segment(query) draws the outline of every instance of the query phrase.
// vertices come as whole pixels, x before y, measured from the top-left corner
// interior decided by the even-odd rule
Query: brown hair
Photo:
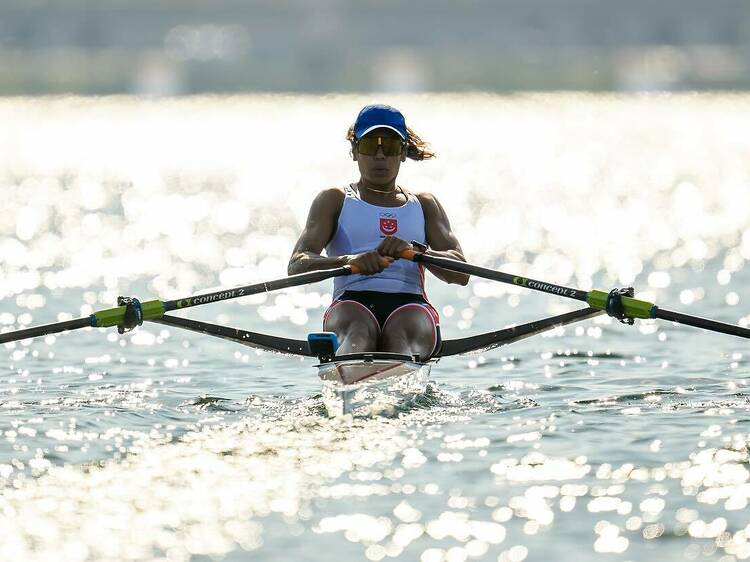
[[[430,148],[428,143],[426,142],[410,128],[407,126],[407,158],[418,161],[430,159],[434,158],[436,155]],[[348,130],[346,138],[354,145],[356,141],[354,134],[354,124]]]

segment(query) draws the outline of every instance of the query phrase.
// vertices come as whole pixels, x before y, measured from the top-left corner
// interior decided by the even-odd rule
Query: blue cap
[[[407,140],[408,136],[404,117],[401,112],[390,106],[378,104],[365,106],[359,113],[354,126],[354,135],[356,140],[358,140],[371,131],[378,128],[384,127],[395,131],[403,140]]]

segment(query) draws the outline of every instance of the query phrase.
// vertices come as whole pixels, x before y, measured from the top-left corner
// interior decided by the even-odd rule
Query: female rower
[[[419,356],[424,361],[440,349],[439,316],[426,297],[424,287],[424,266],[398,257],[403,250],[410,249],[465,261],[460,246],[442,206],[431,193],[414,194],[395,183],[400,167],[406,159],[423,160],[435,157],[423,140],[407,127],[403,115],[391,106],[371,105],[363,108],[348,133],[353,160],[358,163],[360,180],[343,188],[337,187],[323,190],[312,203],[306,224],[295,246],[288,268],[289,274],[353,265],[362,273],[334,278],[333,302],[324,315],[324,330],[336,332],[340,345],[337,354],[371,351],[385,351]],[[449,271],[428,265],[428,269],[442,281],[464,285],[468,284],[468,275]],[[327,256],[320,255],[324,248]]]

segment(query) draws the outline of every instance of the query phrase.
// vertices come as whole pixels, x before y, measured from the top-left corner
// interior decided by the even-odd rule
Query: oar
[[[159,319],[169,311],[197,306],[285,288],[309,284],[339,276],[348,275],[355,272],[350,265],[337,268],[298,274],[275,280],[168,301],[153,300],[140,303],[139,321]],[[122,326],[125,322],[127,305],[97,311],[86,317],[8,332],[0,334],[0,344],[66,331],[87,327],[103,327]]]
[[[405,250],[400,257],[414,261],[437,266],[445,269],[527,288],[533,290],[586,302],[589,306],[600,310],[607,311],[608,292],[597,290],[586,291],[536,280],[470,264],[454,259],[428,255],[410,250]],[[718,321],[663,309],[653,303],[628,296],[620,296],[624,318],[642,319],[657,318],[717,332],[746,338],[750,338],[750,329]]]

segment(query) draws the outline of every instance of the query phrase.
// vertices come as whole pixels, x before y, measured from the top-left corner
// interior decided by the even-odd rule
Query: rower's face
[[[397,133],[387,128],[380,128],[372,131],[362,138],[368,143],[368,154],[361,153],[358,148],[359,144],[355,145],[353,149],[353,157],[357,161],[360,173],[363,179],[373,184],[384,185],[394,181],[398,174],[401,162],[406,160],[406,151],[404,147],[398,154],[390,155],[389,145],[401,144],[401,139]],[[377,149],[371,155],[373,144]]]

